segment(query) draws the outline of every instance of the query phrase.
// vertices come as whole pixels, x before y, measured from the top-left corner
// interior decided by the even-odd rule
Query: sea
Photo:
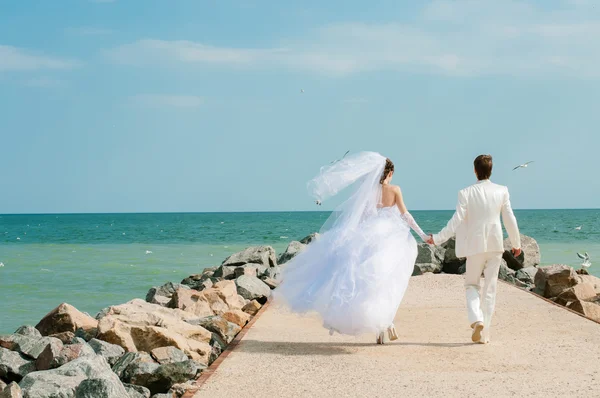
[[[12,332],[21,325],[34,325],[46,314],[61,303],[66,302],[93,316],[103,308],[126,302],[134,298],[144,298],[149,288],[171,281],[178,282],[189,275],[199,273],[206,267],[217,266],[228,256],[251,245],[271,245],[281,254],[290,242],[318,231],[328,216],[328,212],[268,212],[264,213],[184,213],[0,215],[0,334]],[[586,210],[515,210],[522,233],[533,237],[540,243],[543,264],[566,264],[579,268],[581,262],[576,253],[588,252],[592,262],[590,273],[600,276],[600,209]],[[413,211],[413,216],[425,232],[438,232],[452,216],[452,211]]]

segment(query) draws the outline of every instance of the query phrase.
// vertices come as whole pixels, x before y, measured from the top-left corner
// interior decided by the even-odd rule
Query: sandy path
[[[229,355],[195,397],[403,397],[506,397],[510,396],[571,397],[600,397],[600,325],[580,317],[506,284],[500,284],[491,345],[472,345],[464,304],[462,277],[447,275],[427,275],[413,278],[404,301],[396,317],[399,340],[383,346],[374,345],[374,336],[367,335],[356,338],[337,335],[330,337],[316,316],[300,317],[272,304],[248,332],[234,352]]]

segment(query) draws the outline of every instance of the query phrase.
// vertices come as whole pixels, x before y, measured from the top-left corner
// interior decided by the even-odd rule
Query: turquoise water
[[[34,324],[50,310],[62,302],[67,302],[93,315],[106,306],[125,302],[136,297],[144,297],[149,287],[169,281],[178,281],[209,266],[219,265],[225,257],[250,245],[269,244],[281,253],[291,240],[297,240],[319,229],[328,216],[327,212],[283,212],[279,213],[195,213],[173,214],[102,214],[80,215],[0,215],[0,260],[4,265],[0,270],[0,333],[11,332],[22,324]],[[542,249],[542,262],[546,264],[561,263],[577,266],[581,263],[575,253],[587,251],[593,259],[600,258],[600,210],[523,210],[516,213],[522,233],[532,236],[538,240]],[[423,211],[412,213],[424,230],[437,232],[453,214],[449,211]],[[600,276],[600,263],[591,267],[591,272]]]

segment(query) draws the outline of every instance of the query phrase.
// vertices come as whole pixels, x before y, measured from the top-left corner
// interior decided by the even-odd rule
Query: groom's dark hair
[[[479,180],[484,180],[489,179],[492,173],[493,163],[491,155],[479,155],[474,161],[474,165],[475,171]]]

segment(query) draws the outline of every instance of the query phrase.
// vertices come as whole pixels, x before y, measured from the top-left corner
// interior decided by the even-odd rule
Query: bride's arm
[[[406,223],[420,236],[422,240],[426,242],[430,239],[429,235],[425,234],[408,211],[404,203],[402,193],[399,187],[396,186],[394,190],[396,197],[396,204],[401,214],[401,216]]]

